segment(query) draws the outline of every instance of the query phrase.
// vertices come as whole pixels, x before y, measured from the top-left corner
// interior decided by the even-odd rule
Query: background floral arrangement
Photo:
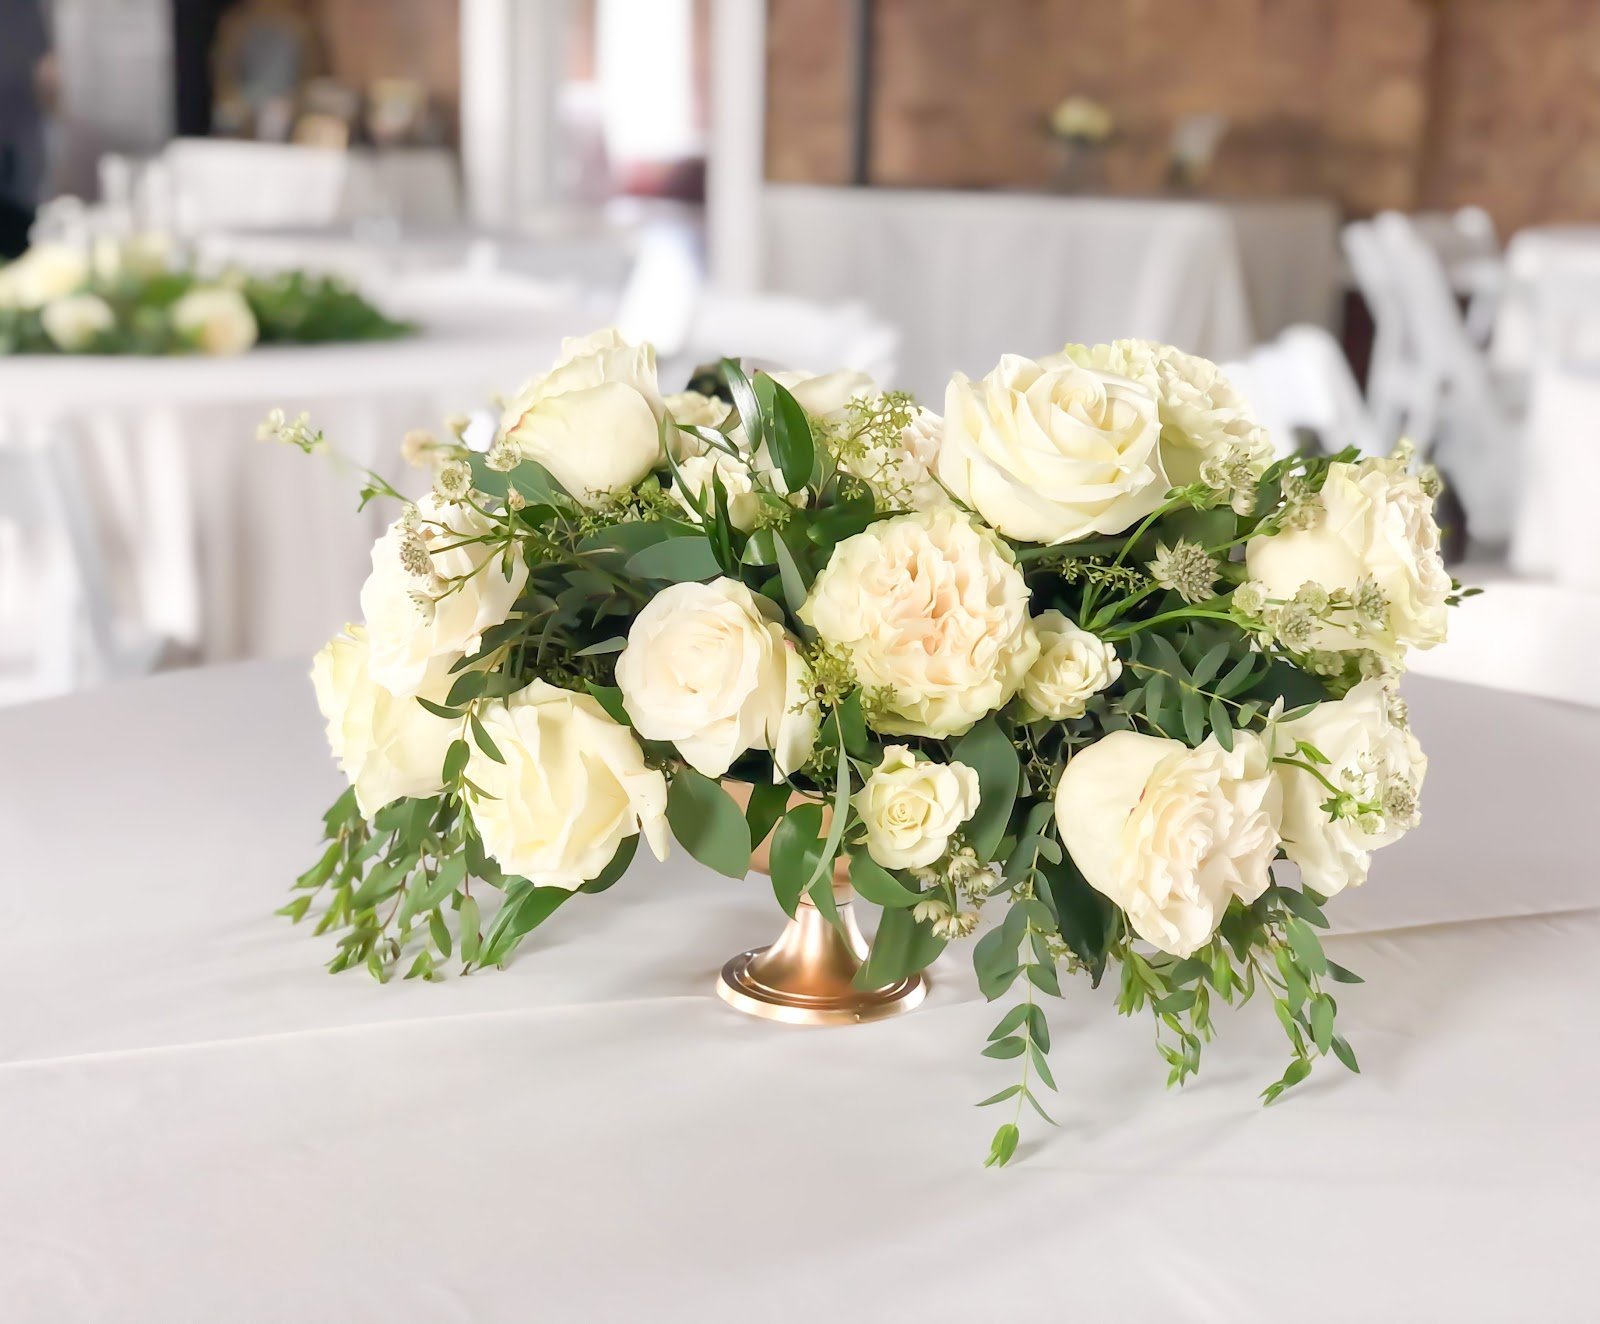
[[[0,353],[127,354],[158,355],[190,353],[229,355],[245,352],[257,343],[310,343],[388,339],[407,334],[414,328],[389,319],[341,281],[294,272],[262,277],[228,272],[211,281],[174,264],[171,244],[162,235],[146,235],[117,240],[103,238],[86,247],[63,244],[38,244],[0,270]]]
[[[433,979],[452,956],[466,969],[497,965],[572,896],[618,882],[642,838],[658,858],[675,841],[709,869],[743,879],[754,847],[771,837],[772,889],[791,916],[804,894],[831,915],[834,862],[844,859],[857,894],[882,912],[860,982],[877,987],[926,967],[948,943],[967,938],[985,997],[1016,996],[983,1053],[1016,1063],[1018,1078],[983,1102],[1017,1109],[995,1134],[989,1162],[1011,1158],[1022,1106],[1052,1088],[1042,996],[1060,996],[1062,973],[1120,980],[1119,1011],[1150,1014],[1172,1084],[1197,1071],[1215,1003],[1270,998],[1292,1053],[1270,1103],[1329,1053],[1356,1071],[1329,985],[1358,979],[1326,958],[1318,938],[1328,897],[1365,880],[1372,852],[1414,826],[1426,764],[1395,688],[1407,651],[1443,641],[1447,607],[1460,596],[1439,557],[1432,474],[1408,472],[1408,456],[1281,459],[1214,364],[1147,341],[1076,347],[1040,361],[1007,355],[985,378],[951,380],[941,417],[855,373],[747,375],[730,359],[699,382],[715,392],[660,395],[653,351],[607,332],[567,343],[559,362],[512,397],[487,453],[429,436],[407,438],[410,457],[433,468],[433,491],[402,511],[374,548],[362,615],[318,655],[312,675],[334,753],[352,785],[325,817],[327,845],[283,911],[298,921],[323,897],[317,931],[342,930],[331,966]],[[311,452],[323,437],[277,414],[264,431]],[[1273,876],[1283,859],[1298,865],[1300,886]],[[400,493],[372,475],[363,499]]]

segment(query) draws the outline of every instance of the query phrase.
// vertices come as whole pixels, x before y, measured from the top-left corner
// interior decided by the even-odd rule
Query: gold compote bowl
[[[724,965],[717,980],[717,994],[734,1009],[762,1018],[803,1025],[846,1024],[884,1019],[916,1008],[926,996],[927,982],[921,973],[878,988],[859,988],[854,982],[867,957],[867,944],[854,917],[847,862],[842,858],[835,862],[833,889],[839,924],[832,923],[807,895],[801,898],[795,915],[772,945],[737,954]],[[763,874],[770,871],[770,843],[764,843],[752,854],[752,867]],[[732,783],[727,788],[736,800],[746,801],[748,790]]]

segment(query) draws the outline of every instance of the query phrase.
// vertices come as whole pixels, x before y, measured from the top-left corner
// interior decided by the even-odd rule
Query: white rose
[[[810,757],[820,715],[807,698],[809,675],[805,662],[777,619],[777,610],[736,580],[720,579],[707,583],[679,583],[660,591],[636,616],[615,672],[629,719],[642,737],[672,742],[690,765],[706,776],[719,778],[746,749],[771,750],[777,781],[800,767]]]
[[[115,316],[109,305],[98,296],[91,293],[66,296],[48,303],[39,314],[42,328],[53,344],[64,352],[80,352],[90,347],[97,338],[115,327]]]
[[[1445,641],[1451,579],[1443,564],[1431,500],[1416,477],[1396,472],[1383,460],[1330,466],[1323,488],[1311,508],[1309,526],[1251,539],[1246,545],[1246,562],[1251,579],[1260,583],[1271,599],[1291,599],[1304,583],[1359,595],[1374,588],[1383,596],[1370,615],[1344,608],[1314,629],[1305,648],[1323,650],[1372,649],[1392,661],[1401,663],[1408,645],[1426,649]]]
[[[1370,808],[1364,812],[1356,805],[1336,819],[1324,807],[1334,796],[1317,776],[1301,768],[1279,762],[1274,771],[1283,793],[1282,831],[1285,854],[1299,866],[1304,884],[1326,897],[1366,881],[1372,851],[1397,840],[1419,821],[1417,803],[1428,762],[1411,731],[1397,717],[1394,695],[1379,679],[1360,682],[1340,700],[1318,704],[1303,715],[1275,726],[1274,749],[1279,757],[1307,761],[1294,750],[1304,740],[1331,761],[1318,769],[1323,777]]]
[[[830,643],[847,650],[862,686],[888,688],[891,717],[875,723],[881,731],[943,737],[965,732],[982,716],[1004,705],[1016,693],[1040,648],[1027,615],[1028,590],[1005,545],[954,508],[897,515],[839,543],[798,615]]]
[[[417,503],[415,528],[404,517],[393,524],[372,546],[372,569],[361,590],[360,599],[371,643],[371,671],[375,681],[397,695],[414,694],[438,659],[454,660],[477,651],[483,631],[506,620],[527,578],[527,565],[515,556],[510,579],[502,573],[500,549],[474,543],[455,545],[490,532],[496,526],[469,506],[447,503],[431,493]]]
[[[727,500],[729,518],[735,527],[747,533],[754,530],[765,502],[758,491],[756,477],[744,461],[725,452],[709,450],[679,462],[671,493],[692,523],[702,523],[695,502],[711,510],[714,502],[713,475],[720,477]],[[781,496],[788,496],[787,486],[780,471],[763,462],[765,458],[764,451],[755,463],[763,487]]]
[[[11,263],[0,266],[0,306],[34,310],[79,291],[89,281],[90,269],[88,255],[82,250],[71,245],[46,243],[33,246]]]
[[[1122,665],[1113,646],[1071,621],[1059,611],[1047,610],[1034,617],[1033,624],[1041,646],[1040,654],[1022,682],[1021,697],[1031,714],[1056,721],[1083,716],[1088,698],[1112,685],[1121,675]]]
[[[195,288],[174,302],[169,311],[170,321],[179,334],[192,342],[204,354],[216,356],[236,355],[245,352],[255,344],[258,337],[258,326],[248,303],[238,290],[221,286]]]
[[[1050,544],[1123,531],[1159,506],[1171,486],[1162,465],[1157,402],[1148,390],[1133,381],[1062,361],[1045,364],[1009,354],[980,382],[958,373],[947,387],[943,438],[935,470],[947,488],[1006,536],[1023,541]]]
[[[723,400],[694,391],[684,391],[667,396],[664,401],[665,410],[675,422],[682,425],[718,429],[728,416],[731,407]],[[708,448],[704,441],[692,434],[673,429],[669,434],[674,459],[679,461],[705,453]]]
[[[564,690],[537,679],[515,695],[480,706],[479,718],[505,762],[493,761],[474,744],[465,775],[487,795],[471,801],[470,814],[487,853],[507,871],[540,885],[574,889],[600,875],[625,840],[642,832],[656,858],[666,859],[668,831],[665,815],[667,788],[662,772],[650,769],[632,732],[612,719],[592,696]]]
[[[887,444],[868,432],[851,439],[851,444],[837,447],[840,467],[869,485],[883,509],[924,510],[951,505],[949,497],[934,475],[934,468],[943,433],[943,419],[928,409],[918,407],[908,424]]]
[[[1267,888],[1279,838],[1276,826],[1278,793],[1265,744],[1253,733],[1235,732],[1233,752],[1224,752],[1213,735],[1194,750],[1177,741],[1125,731],[1112,733],[1072,756],[1056,790],[1055,810],[1062,841],[1087,881],[1123,909],[1136,934],[1166,953],[1186,958],[1209,941],[1233,897],[1252,903]]]
[[[866,831],[866,848],[872,859],[889,870],[929,866],[945,854],[953,833],[978,810],[980,796],[977,772],[963,764],[918,760],[908,746],[892,745],[885,747],[883,760],[852,799]]]
[[[878,394],[878,388],[870,375],[859,371],[845,369],[819,375],[803,371],[778,371],[770,374],[773,380],[788,390],[809,416],[823,422],[836,423],[845,417],[852,402]]]
[[[638,483],[654,469],[660,457],[660,423],[666,411],[658,388],[655,351],[650,345],[633,346],[611,329],[580,339],[567,339],[552,371],[525,384],[504,410],[501,426],[504,436],[527,457],[543,465],[573,497],[587,503],[610,491]]]
[[[311,675],[332,752],[352,786],[362,815],[369,818],[385,805],[398,798],[433,796],[442,790],[441,770],[447,750],[459,733],[460,725],[430,714],[411,696],[398,697],[373,682],[369,669],[369,644],[365,629],[352,625],[328,642],[315,657]],[[424,697],[441,702],[452,683],[445,666],[436,664],[423,686]]]
[[[1147,388],[1158,399],[1164,469],[1173,486],[1185,486],[1198,480],[1205,460],[1239,453],[1257,478],[1273,459],[1273,448],[1267,433],[1251,417],[1244,401],[1215,363],[1159,342],[1125,339],[1092,346],[1068,345],[1061,356],[1065,361],[1131,378]]]

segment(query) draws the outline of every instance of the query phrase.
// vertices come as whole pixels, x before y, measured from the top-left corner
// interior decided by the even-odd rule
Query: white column
[[[566,0],[460,0],[461,155],[468,214],[474,222],[491,226],[512,226],[523,214],[558,200],[559,98],[563,76],[568,10]]]
[[[735,291],[757,289],[762,278],[761,209],[764,168],[766,36],[766,0],[712,0],[710,47],[710,132],[708,146],[707,210],[708,242],[712,282],[719,288]]]

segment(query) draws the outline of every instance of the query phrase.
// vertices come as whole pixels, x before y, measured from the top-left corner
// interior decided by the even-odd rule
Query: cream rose
[[[720,477],[727,500],[729,518],[735,527],[747,533],[755,529],[765,502],[758,491],[757,478],[763,487],[780,496],[788,496],[782,473],[764,463],[764,454],[757,460],[755,474],[742,459],[721,451],[708,449],[701,454],[692,456],[679,462],[671,493],[693,524],[702,523],[696,503],[710,510],[714,502],[713,475]]]
[[[723,400],[694,391],[683,391],[666,397],[663,404],[667,413],[677,424],[713,429],[718,429],[727,418],[731,407]],[[695,435],[675,428],[668,433],[674,459],[680,461],[703,454],[708,450],[707,444]]]
[[[35,310],[79,291],[88,282],[90,274],[89,258],[83,250],[69,245],[47,243],[34,246],[12,262],[0,266],[0,307]]]
[[[659,425],[666,412],[657,381],[654,347],[627,343],[615,330],[604,330],[582,339],[568,339],[553,370],[526,383],[503,411],[501,432],[524,456],[541,463],[574,498],[587,503],[608,492],[638,483],[656,467],[661,449]]]
[[[1245,546],[1249,574],[1271,599],[1291,599],[1305,583],[1373,599],[1371,610],[1340,609],[1314,628],[1304,649],[1339,651],[1370,648],[1393,662],[1402,662],[1408,646],[1426,649],[1445,641],[1451,581],[1440,554],[1440,538],[1430,499],[1418,478],[1399,472],[1391,462],[1370,460],[1354,464],[1333,464],[1310,508],[1307,526],[1251,539]]]
[[[465,776],[487,794],[470,802],[470,815],[488,854],[507,871],[541,885],[575,889],[600,875],[625,840],[642,832],[656,858],[666,859],[668,831],[665,815],[667,788],[663,773],[649,768],[631,730],[613,720],[591,696],[564,690],[536,679],[525,690],[479,708],[479,718],[505,762],[494,761],[474,745]]]
[[[460,725],[432,715],[410,696],[398,697],[373,681],[369,669],[369,645],[366,630],[354,624],[330,641],[314,658],[311,676],[332,752],[355,791],[357,805],[367,819],[396,798],[434,796],[442,790],[441,770],[447,750],[460,731]],[[451,682],[444,665],[435,665],[421,688],[425,697],[442,702]]]
[[[1303,715],[1275,725],[1273,746],[1278,757],[1306,763],[1305,755],[1294,752],[1299,742],[1306,742],[1331,761],[1317,770],[1349,797],[1334,818],[1326,807],[1335,797],[1319,777],[1301,767],[1279,762],[1273,769],[1283,794],[1282,831],[1285,854],[1299,866],[1304,884],[1327,897],[1365,882],[1373,851],[1397,840],[1419,821],[1418,798],[1428,764],[1420,746],[1399,716],[1397,698],[1381,680],[1364,680],[1341,699],[1318,704]]]
[[[1121,676],[1122,666],[1114,647],[1077,625],[1059,611],[1048,610],[1033,617],[1033,625],[1041,646],[1040,654],[1022,682],[1021,697],[1031,716],[1057,721],[1083,716],[1088,698],[1112,685]]]
[[[1265,744],[1253,733],[1235,732],[1233,752],[1224,751],[1213,736],[1193,750],[1178,741],[1124,731],[1109,734],[1071,757],[1057,787],[1055,811],[1061,839],[1087,881],[1123,909],[1136,934],[1164,952],[1186,958],[1208,942],[1233,897],[1251,903],[1266,889],[1278,845],[1276,784]]]
[[[439,658],[450,662],[477,651],[483,631],[506,620],[527,578],[527,565],[515,557],[509,580],[502,571],[500,550],[475,543],[455,545],[489,532],[495,526],[469,506],[449,503],[431,493],[417,503],[415,517],[398,519],[372,547],[372,570],[361,589],[360,600],[371,644],[371,672],[375,681],[397,695],[415,694]]]
[[[53,344],[64,352],[80,352],[89,348],[97,338],[115,327],[115,316],[110,306],[99,296],[92,294],[76,294],[55,300],[45,306],[40,314],[41,326]]]
[[[890,717],[876,720],[879,731],[941,737],[963,733],[987,713],[1004,705],[1016,692],[1040,650],[1027,613],[1028,589],[1004,544],[953,508],[900,515],[880,522],[838,544],[798,615],[828,642],[847,651],[862,686],[887,688]]]
[[[819,375],[803,371],[778,371],[770,374],[773,380],[787,389],[809,416],[824,422],[836,422],[845,417],[853,401],[877,395],[879,390],[871,376],[860,371],[845,369]]]
[[[198,287],[174,301],[168,313],[174,328],[204,354],[215,356],[237,355],[251,349],[258,337],[258,326],[247,301],[239,291],[222,286]]]
[[[959,762],[946,764],[917,758],[907,746],[887,745],[883,759],[852,799],[866,832],[866,849],[873,860],[889,870],[926,867],[944,855],[954,832],[977,811],[980,796],[977,773]]]
[[[777,610],[735,580],[719,579],[707,584],[682,582],[660,591],[636,616],[615,672],[629,719],[642,737],[672,742],[687,762],[704,775],[719,778],[746,749],[772,751],[775,781],[798,769],[811,756],[820,715],[808,699],[809,669],[777,619]]]
[[[1130,380],[1063,361],[1041,363],[1009,354],[980,382],[957,373],[947,388],[943,434],[935,472],[947,488],[1004,535],[1022,541],[1050,544],[1123,531],[1157,508],[1171,486],[1162,465],[1157,401],[1146,388]]]
[[[1148,389],[1158,400],[1164,470],[1173,486],[1184,486],[1199,480],[1204,462],[1236,454],[1256,477],[1272,462],[1273,448],[1267,433],[1253,420],[1244,401],[1215,363],[1158,342],[1127,339],[1092,346],[1068,345],[1060,359],[1133,379]]]

